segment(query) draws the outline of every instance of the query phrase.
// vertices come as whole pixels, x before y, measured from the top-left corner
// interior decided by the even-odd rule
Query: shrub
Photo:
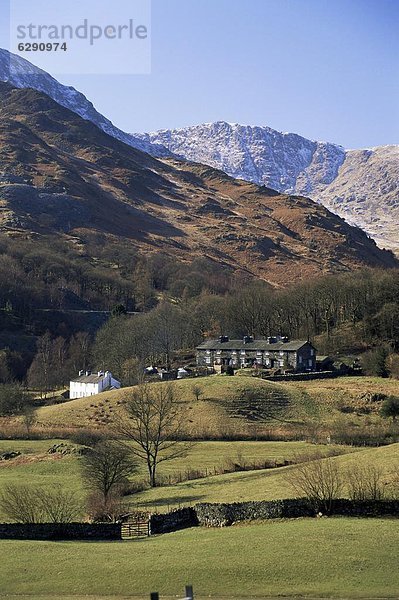
[[[79,515],[81,511],[81,507],[74,493],[68,490],[64,490],[57,486],[46,489],[24,485],[9,485],[5,487],[0,496],[0,508],[5,516],[13,521],[21,523],[37,523],[41,522],[60,523],[66,523],[73,522]]]
[[[103,435],[97,431],[88,429],[82,429],[82,430],[75,432],[70,436],[70,440],[75,444],[84,446],[93,447],[104,439]]]
[[[388,351],[383,347],[379,347],[364,354],[361,360],[363,369],[366,374],[374,376],[385,377],[389,376],[387,365]]]
[[[128,504],[122,501],[122,497],[119,491],[115,491],[104,498],[104,495],[100,492],[95,491],[88,496],[87,503],[87,512],[90,519],[94,522],[116,522],[120,520],[122,516],[128,512]]]
[[[399,354],[390,354],[387,360],[387,367],[389,371],[390,375],[391,378],[395,379],[399,379]]]
[[[321,458],[304,463],[286,473],[286,478],[288,482],[299,495],[303,495],[316,507],[321,507],[326,513],[331,513],[334,501],[339,495],[343,484],[341,475],[336,462],[331,458]]]
[[[385,487],[383,480],[383,471],[374,465],[369,465],[363,466],[355,464],[348,468],[346,475],[349,496],[351,500],[357,501],[374,500],[383,500],[386,494]]]
[[[381,415],[386,418],[390,418],[391,417],[394,422],[399,415],[399,397],[392,396],[388,396],[385,400],[380,410]]]
[[[20,385],[12,384],[0,384],[0,416],[7,416],[22,413],[25,407],[29,402],[30,398],[24,389]]]

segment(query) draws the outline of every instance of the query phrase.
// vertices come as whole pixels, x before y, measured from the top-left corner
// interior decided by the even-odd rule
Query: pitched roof
[[[83,375],[74,379],[70,381],[81,383],[94,383],[94,384],[98,383],[105,378],[105,375],[98,376],[97,374],[93,374],[89,375]]]
[[[210,340],[207,340],[197,347],[197,350],[239,350],[243,349],[251,351],[257,350],[274,351],[278,351],[282,350],[289,351],[297,351],[305,345],[311,343],[306,340],[294,340],[287,342],[280,341],[275,343],[270,343],[266,340],[255,340],[252,342],[245,343],[242,339],[222,342],[218,339],[214,339]]]

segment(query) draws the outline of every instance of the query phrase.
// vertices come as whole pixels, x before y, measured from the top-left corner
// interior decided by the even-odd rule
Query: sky
[[[59,80],[80,90],[93,102],[96,108],[123,130],[131,132],[180,127],[219,120],[254,125],[266,125],[278,130],[296,132],[308,138],[338,143],[349,149],[399,143],[399,0],[152,0],[152,20],[151,24],[152,62],[150,75],[59,75]],[[71,10],[80,10],[85,0],[75,3]]]

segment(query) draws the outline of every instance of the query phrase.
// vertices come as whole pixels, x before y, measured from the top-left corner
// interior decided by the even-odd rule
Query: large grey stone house
[[[212,367],[219,372],[223,366],[230,366],[237,368],[255,366],[268,369],[280,368],[291,369],[298,372],[315,371],[316,367],[316,350],[309,340],[295,340],[289,341],[288,338],[276,337],[265,339],[255,340],[250,336],[246,336],[242,339],[231,340],[226,336],[222,336],[217,339],[207,340],[197,347],[197,366]]]

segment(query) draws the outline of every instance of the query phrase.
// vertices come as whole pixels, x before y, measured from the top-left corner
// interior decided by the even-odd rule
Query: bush
[[[304,495],[311,503],[314,507],[318,507],[328,514],[332,511],[334,501],[339,495],[343,485],[343,481],[336,462],[331,458],[320,458],[303,463],[286,473],[286,480],[299,495]]]
[[[383,480],[383,471],[374,465],[361,466],[356,464],[347,469],[346,477],[349,496],[352,501],[380,500],[384,499],[386,492],[386,487]]]
[[[5,416],[19,414],[23,412],[27,404],[29,404],[30,398],[24,389],[20,385],[12,384],[0,384],[0,416]]]
[[[81,507],[74,493],[55,486],[46,490],[25,485],[9,485],[5,487],[0,496],[0,507],[4,515],[13,521],[21,523],[38,523],[42,522],[51,523],[69,523],[74,521],[81,511]]]
[[[362,365],[364,372],[368,375],[376,376],[381,377],[388,377],[389,374],[387,366],[388,351],[383,347],[379,347],[364,354],[361,360]]]
[[[128,504],[122,501],[122,497],[119,491],[115,491],[104,498],[104,495],[100,492],[94,492],[88,496],[87,502],[87,512],[90,519],[94,522],[116,522],[120,520],[122,516],[128,512]]]
[[[380,410],[381,415],[386,418],[390,418],[391,417],[394,422],[399,415],[399,397],[392,396],[388,396],[385,400]]]
[[[103,441],[104,437],[102,434],[96,431],[88,429],[84,429],[74,433],[70,436],[70,440],[75,444],[84,446],[93,447],[97,444]]]
[[[389,371],[390,377],[394,379],[399,379],[399,354],[390,354],[387,360],[387,367]]]

